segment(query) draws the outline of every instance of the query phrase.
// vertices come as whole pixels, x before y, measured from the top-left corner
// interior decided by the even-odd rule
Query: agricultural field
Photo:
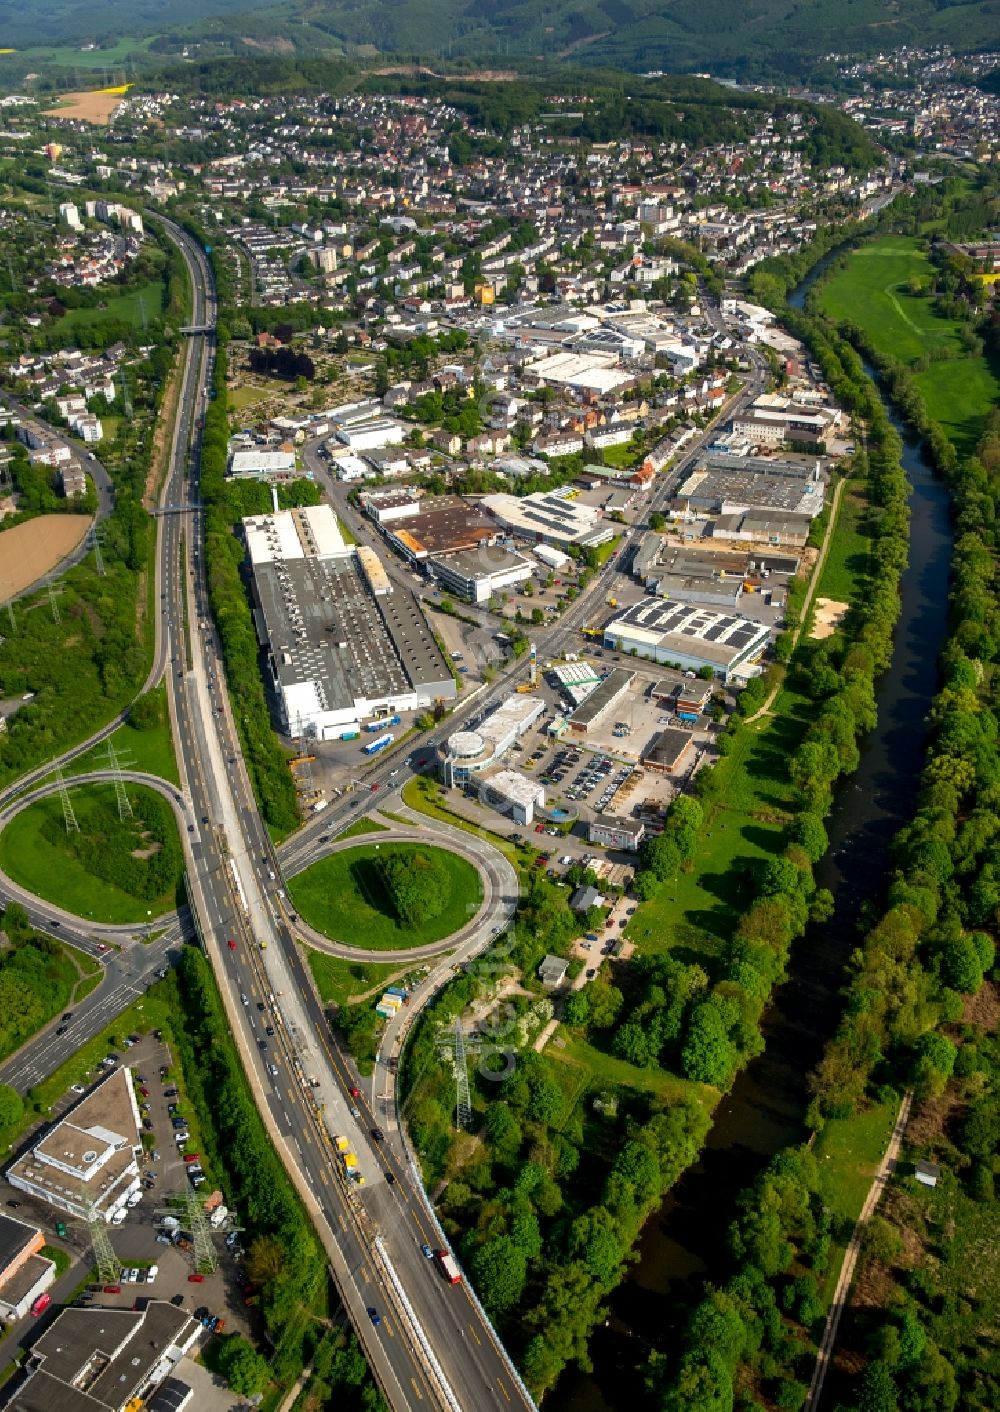
[[[481,884],[476,868],[455,853],[434,846],[392,843],[361,845],[335,853],[306,869],[289,882],[289,893],[303,919],[326,936],[362,948],[384,950],[429,944],[449,935],[468,923],[481,901]],[[412,860],[418,853],[426,856],[440,869],[445,882],[439,910],[408,922],[399,915],[382,870],[391,859]]]
[[[90,516],[73,514],[54,514],[41,516],[0,532],[0,603],[15,598],[40,578],[55,568],[81,544],[92,524]]]
[[[125,97],[125,85],[121,89],[80,91],[63,94],[54,107],[43,110],[43,114],[82,121],[95,125],[107,125]]]
[[[0,835],[0,868],[24,888],[75,915],[108,924],[145,923],[175,908],[183,870],[183,856],[173,815],[165,801],[147,789],[130,784],[126,786],[134,818],[119,820],[113,785],[75,786],[68,792],[79,828],[74,832],[66,829],[59,796],[41,799],[16,815]]]

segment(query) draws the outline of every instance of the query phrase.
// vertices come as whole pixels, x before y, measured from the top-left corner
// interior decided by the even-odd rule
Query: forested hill
[[[118,0],[32,0],[31,6],[0,0],[0,45],[21,49],[66,45],[71,51],[59,61],[72,63],[72,47],[91,41],[123,58],[129,35],[145,35],[144,56],[199,43],[198,58],[225,52],[321,53],[341,50],[504,64],[531,59],[584,62],[629,69],[686,72],[702,69],[737,78],[802,76],[816,58],[832,51],[877,51],[905,44],[947,44],[961,50],[997,43],[997,0],[797,0],[550,0],[543,6],[532,0],[272,0],[175,0],[167,9],[152,0],[132,0],[125,13]]]

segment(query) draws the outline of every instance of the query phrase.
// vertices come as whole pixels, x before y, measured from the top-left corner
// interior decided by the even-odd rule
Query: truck
[[[388,732],[362,747],[364,753],[368,756],[373,756],[386,748],[393,743],[394,737],[392,733]]]
[[[440,1249],[435,1252],[435,1260],[444,1278],[452,1285],[462,1283],[462,1275],[452,1254],[449,1250]]]
[[[397,713],[390,717],[374,720],[365,724],[364,729],[367,733],[376,733],[382,730],[387,726],[397,725],[401,724],[401,718]]]
[[[335,1136],[334,1142],[337,1151],[342,1154],[350,1151],[350,1141],[344,1136]]]
[[[318,800],[312,807],[312,811],[314,814],[323,811],[328,805],[328,800]]]

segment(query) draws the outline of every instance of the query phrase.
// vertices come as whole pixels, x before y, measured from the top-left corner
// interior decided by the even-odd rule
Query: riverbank
[[[916,785],[910,763],[924,735],[923,718],[933,693],[934,679],[919,668],[943,636],[949,550],[947,496],[914,444],[905,444],[902,457],[911,483],[912,541],[911,562],[900,582],[902,608],[891,670],[876,685],[879,725],[861,743],[858,773],[842,785],[829,820],[830,850],[816,868],[817,883],[830,889],[838,904],[833,916],[793,948],[790,979],[765,1019],[765,1050],[745,1069],[718,1110],[700,1163],[684,1177],[642,1237],[640,1266],[613,1298],[611,1323],[594,1339],[595,1377],[568,1380],[556,1400],[557,1407],[589,1412],[643,1400],[644,1372],[651,1352],[672,1346],[697,1303],[706,1278],[721,1279],[732,1257],[725,1236],[738,1194],[749,1186],[770,1156],[804,1140],[809,1098],[804,1076],[820,1058],[824,1036],[831,1034],[839,1012],[838,991],[865,903],[882,896],[884,860],[893,834],[915,805]],[[826,1234],[821,1265],[811,1274],[818,1308],[832,1293],[831,1275],[885,1143],[881,1114],[835,1126],[823,1137],[819,1175],[810,1184],[817,1201],[835,1197],[842,1183],[847,1190],[834,1205],[838,1222]],[[839,1170],[844,1182],[826,1180]],[[817,273],[837,256],[825,256]]]

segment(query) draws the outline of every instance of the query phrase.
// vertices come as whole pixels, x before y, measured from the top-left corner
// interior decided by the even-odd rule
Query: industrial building
[[[636,673],[620,668],[614,668],[575,709],[569,717],[569,725],[572,731],[583,734],[587,734],[596,727],[610,709],[629,689],[635,678]]]
[[[155,1390],[169,1378],[181,1396],[171,1400],[175,1409],[185,1407],[192,1389],[171,1374],[195,1344],[202,1329],[200,1322],[171,1302],[149,1298],[141,1309],[94,1307],[64,1309],[31,1346],[30,1355],[0,1395],[0,1406],[13,1412],[123,1412],[133,1412],[142,1407],[153,1407]]]
[[[455,681],[411,592],[392,585],[379,558],[371,548],[345,545],[335,518],[328,505],[249,518],[244,525],[253,571],[254,618],[259,641],[267,651],[271,677],[286,732],[328,739],[357,724],[364,717],[386,711],[420,710],[456,695]]]
[[[636,655],[663,664],[696,671],[707,666],[725,681],[758,674],[754,665],[766,648],[770,635],[767,626],[736,616],[720,614],[704,608],[647,599],[630,606],[605,626],[603,640],[606,648]]]
[[[490,599],[529,579],[536,568],[531,560],[516,552],[499,546],[485,544],[473,551],[463,550],[441,556],[433,556],[426,561],[427,572],[449,593],[475,604],[489,603]]]
[[[762,544],[777,547],[802,548],[806,545],[812,524],[812,518],[809,514],[786,513],[774,511],[751,511],[719,515],[712,524],[712,536],[716,539]]]
[[[10,1185],[74,1217],[85,1219],[93,1214],[107,1222],[126,1207],[129,1195],[140,1190],[138,1157],[141,1153],[141,1125],[130,1069],[123,1067],[114,1071],[85,1096],[11,1164],[6,1173]]]
[[[644,767],[673,775],[682,774],[694,760],[696,749],[694,738],[690,732],[681,728],[668,727],[658,734],[652,743],[641,757],[641,762]]]
[[[230,460],[229,473],[233,479],[251,479],[269,481],[280,481],[294,479],[296,471],[295,451],[251,449],[234,451]]]
[[[450,787],[462,787],[476,776],[490,769],[501,761],[519,737],[523,735],[545,711],[545,701],[532,695],[512,695],[496,706],[480,721],[450,735],[439,749],[439,767],[443,782]]]
[[[406,518],[419,513],[425,493],[422,489],[406,486],[395,486],[375,488],[363,491],[359,494],[359,502],[365,514],[381,526],[391,521]]]
[[[497,525],[477,508],[470,505],[458,495],[428,496],[408,515],[380,524],[380,528],[388,543],[407,561],[417,564],[432,555],[449,554],[495,543],[502,537]]]
[[[41,1229],[7,1215],[0,1215],[0,1318],[12,1323],[25,1316],[37,1298],[48,1289],[55,1279],[56,1263],[41,1253],[47,1241]]]
[[[535,809],[545,807],[545,793],[543,785],[514,770],[500,769],[493,773],[476,777],[476,787],[480,801],[521,825],[532,825]]]
[[[674,503],[686,512],[727,515],[757,511],[772,511],[816,517],[823,509],[826,488],[817,460],[810,466],[790,461],[709,453],[699,459],[694,470],[677,492]]]
[[[636,852],[645,836],[645,823],[638,821],[604,816],[593,820],[589,823],[588,838],[589,842],[622,851]]]
[[[493,494],[482,497],[481,506],[496,520],[514,534],[537,542],[595,547],[614,539],[616,528],[613,524],[603,521],[599,510],[568,497],[563,491],[535,492],[521,498],[506,494]]]

